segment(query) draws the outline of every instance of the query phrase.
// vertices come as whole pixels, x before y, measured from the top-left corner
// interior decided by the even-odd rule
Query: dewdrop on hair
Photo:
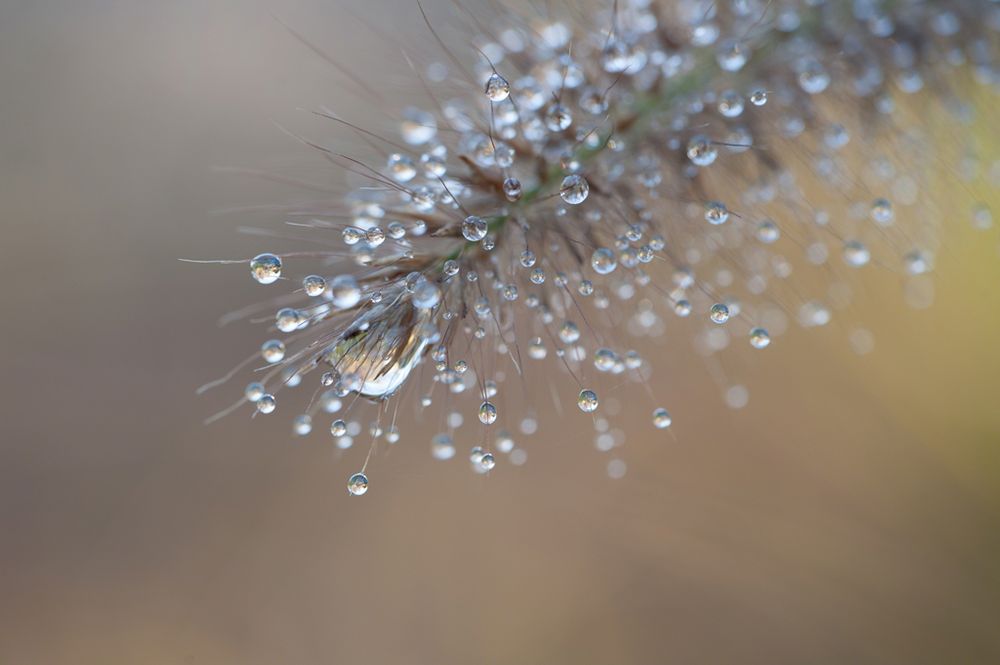
[[[455,428],[465,423],[479,431],[462,437],[474,474],[527,460],[525,445],[552,401],[565,417],[593,423],[599,451],[620,447],[630,429],[665,430],[685,418],[651,396],[645,421],[623,419],[615,429],[602,392],[628,380],[644,384],[658,363],[629,348],[631,337],[687,336],[692,343],[672,343],[663,353],[700,353],[722,368],[727,354],[757,354],[765,364],[790,318],[805,328],[825,326],[850,306],[851,294],[875,271],[890,271],[905,284],[927,278],[950,219],[933,203],[946,160],[962,193],[982,186],[997,156],[980,154],[987,167],[960,168],[958,162],[977,150],[971,126],[997,102],[1000,4],[986,0],[877,2],[620,0],[592,13],[553,10],[548,20],[496,8],[487,21],[459,13],[466,34],[479,34],[471,45],[450,44],[417,6],[435,49],[430,78],[408,61],[399,65],[427,91],[422,108],[400,99],[396,134],[324,111],[316,113],[365,138],[370,153],[350,156],[303,138],[302,142],[365,183],[355,191],[296,217],[297,232],[310,231],[318,241],[281,256],[266,251],[248,260],[251,277],[274,302],[265,344],[220,383],[248,382],[227,412],[289,418],[296,436],[328,436],[345,452],[357,439],[369,439],[346,475],[352,497],[368,492],[372,452],[378,443],[428,445],[438,461],[456,457]],[[411,402],[445,426],[429,443],[406,439]],[[718,408],[743,408],[750,401],[748,388],[726,378]],[[991,211],[972,198],[964,203],[979,229],[992,227]],[[625,463],[616,457],[606,466],[612,479],[626,474]],[[575,388],[556,387],[553,371],[569,377]],[[530,390],[533,405],[504,396]],[[378,93],[380,105],[394,103],[389,88]]]

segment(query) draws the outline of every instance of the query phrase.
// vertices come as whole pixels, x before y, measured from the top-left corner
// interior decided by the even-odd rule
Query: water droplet
[[[503,186],[504,194],[508,201],[514,202],[520,200],[523,194],[523,190],[521,182],[517,178],[509,177],[504,181]]]
[[[405,183],[410,181],[416,176],[417,172],[416,166],[410,157],[396,153],[389,156],[388,162],[389,174],[396,181],[400,183]]]
[[[293,432],[299,436],[306,436],[311,432],[312,426],[312,417],[306,414],[303,414],[296,417],[293,422]]]
[[[920,275],[928,272],[931,268],[931,261],[929,255],[919,250],[913,250],[904,256],[904,262],[908,273],[912,275]]]
[[[733,90],[729,90],[722,93],[719,98],[718,107],[720,114],[727,118],[735,118],[741,115],[744,110],[744,102],[742,96],[737,92]]]
[[[661,429],[665,429],[671,426],[672,422],[672,419],[668,411],[664,408],[661,407],[654,410],[653,415],[653,423],[656,428]]]
[[[261,354],[265,361],[272,364],[279,362],[284,358],[286,350],[284,343],[279,340],[268,340],[261,346]]]
[[[714,225],[720,225],[725,223],[729,218],[730,213],[724,203],[713,201],[706,204],[705,220]]]
[[[883,198],[879,198],[873,202],[871,210],[871,217],[877,224],[884,227],[892,224],[894,214],[891,202]]]
[[[721,69],[728,72],[736,72],[743,68],[749,57],[749,50],[746,46],[735,40],[730,40],[720,44],[716,54],[717,61]]]
[[[592,413],[598,408],[598,399],[597,395],[594,391],[587,389],[580,391],[577,402],[578,406],[583,413]]]
[[[586,179],[579,175],[568,175],[562,182],[560,193],[561,198],[566,202],[572,205],[577,205],[582,203],[589,197],[589,185]]]
[[[316,275],[309,275],[303,279],[303,288],[307,296],[312,297],[316,297],[322,295],[326,287],[326,281],[323,277]]]
[[[750,342],[754,349],[763,349],[769,346],[771,340],[768,332],[764,328],[756,327],[750,331]]]
[[[365,474],[359,472],[354,474],[349,478],[348,485],[349,494],[356,496],[364,495],[368,490],[369,481]]]
[[[749,97],[751,103],[755,106],[759,107],[763,106],[767,103],[768,97],[767,91],[761,88],[759,88],[752,91]]]
[[[266,393],[264,385],[258,382],[251,382],[246,387],[244,393],[247,400],[251,402],[256,402]]]
[[[490,425],[496,422],[497,418],[497,410],[494,404],[487,401],[484,401],[480,406],[478,415],[480,422],[486,425]]]
[[[871,257],[870,252],[864,244],[859,241],[853,240],[845,243],[844,248],[844,258],[846,263],[853,267],[861,267],[865,265],[869,262]]]
[[[821,63],[817,60],[813,59],[809,59],[802,65],[798,75],[799,86],[806,92],[810,94],[818,94],[824,91],[828,86],[830,82],[830,77]]]
[[[281,259],[277,256],[269,253],[264,253],[253,258],[250,262],[251,273],[253,277],[258,283],[266,285],[274,283],[281,277],[282,265]]]
[[[263,394],[256,402],[256,411],[262,414],[269,414],[274,412],[276,408],[276,400],[272,394]]]
[[[696,135],[690,139],[687,145],[687,156],[695,165],[704,167],[712,164],[716,159],[718,155],[717,149],[707,137],[703,135]]]
[[[547,110],[545,114],[545,124],[548,129],[553,132],[561,132],[569,128],[572,123],[572,116],[567,108],[558,103],[553,103]]]
[[[488,229],[488,224],[483,218],[475,216],[469,216],[462,222],[462,233],[464,238],[470,242],[477,242],[486,237]]]
[[[441,292],[438,285],[422,276],[420,276],[412,292],[412,299],[414,306],[420,309],[432,309],[437,306],[440,301],[441,296]]]
[[[353,307],[361,301],[362,292],[355,277],[351,275],[341,275],[334,278],[329,284],[331,299],[335,306],[342,309],[347,309]]]
[[[763,244],[772,244],[778,240],[780,236],[780,232],[778,226],[771,220],[764,220],[759,225],[757,229],[757,237]]]
[[[369,247],[374,248],[380,246],[384,241],[386,237],[384,230],[377,226],[375,226],[367,230],[365,235],[366,241]]]
[[[435,459],[442,460],[447,460],[455,456],[456,450],[452,438],[446,434],[442,433],[435,436],[432,440],[432,454]]]
[[[330,428],[331,434],[335,437],[341,437],[347,434],[347,423],[341,419],[337,419],[332,422]]]
[[[488,471],[492,470],[496,465],[495,458],[493,454],[489,452],[484,452],[479,461],[480,466],[485,470]]]
[[[595,272],[601,275],[605,275],[609,274],[615,270],[617,266],[617,260],[614,253],[610,249],[604,248],[599,248],[593,252],[591,259],[591,265]]]
[[[275,322],[278,330],[285,333],[289,333],[295,331],[307,321],[301,312],[293,308],[282,308],[276,314]]]
[[[730,319],[730,310],[727,305],[720,303],[716,303],[711,307],[710,314],[710,319],[717,324],[724,324]]]
[[[485,95],[493,102],[500,102],[505,100],[509,97],[511,89],[509,82],[497,73],[493,72],[489,78],[485,87]]]

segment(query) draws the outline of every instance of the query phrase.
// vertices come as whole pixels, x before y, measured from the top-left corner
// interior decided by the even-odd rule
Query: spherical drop
[[[479,409],[478,415],[480,422],[486,425],[490,425],[496,422],[497,418],[497,410],[494,404],[484,400]]]
[[[496,463],[495,458],[493,454],[489,452],[484,452],[478,461],[480,465],[484,470],[489,471],[494,468]]]
[[[282,265],[281,259],[277,256],[269,253],[264,253],[253,258],[250,262],[251,273],[253,277],[258,283],[266,285],[274,283],[281,277]]]
[[[346,309],[353,307],[361,301],[362,292],[355,277],[348,274],[336,276],[330,283],[330,295],[333,303],[337,308]]]
[[[597,395],[594,391],[587,389],[580,391],[577,402],[578,406],[583,413],[592,413],[598,408],[598,399]]]
[[[687,145],[687,156],[695,165],[704,167],[713,164],[718,155],[718,150],[706,136],[702,135],[696,135],[690,139]]]
[[[359,472],[354,474],[349,478],[348,485],[349,494],[353,496],[360,496],[365,494],[368,490],[369,481],[365,474]]]
[[[572,205],[577,205],[582,203],[589,197],[589,184],[586,179],[579,175],[571,175],[563,178],[560,194],[561,198],[566,202]]]
[[[276,400],[272,394],[263,394],[256,402],[256,406],[257,412],[267,415],[274,412],[276,408]]]
[[[605,275],[609,274],[615,270],[617,266],[617,260],[615,255],[610,249],[604,248],[599,248],[593,252],[591,259],[591,265],[595,272],[601,275]]]
[[[303,279],[303,288],[307,296],[312,297],[316,297],[322,295],[326,287],[326,281],[323,277],[316,275],[309,275]]]
[[[711,307],[710,314],[710,319],[717,324],[724,324],[730,319],[730,310],[727,305],[720,303],[716,303]]]
[[[462,234],[465,239],[470,242],[477,242],[486,237],[488,229],[488,224],[483,218],[475,216],[469,216],[462,222]]]
[[[286,350],[284,343],[279,340],[268,340],[261,346],[261,354],[265,361],[272,364],[279,362],[284,358]]]
[[[661,407],[654,410],[653,415],[653,424],[658,429],[665,429],[671,426],[672,422],[672,419],[668,411],[664,408]]]
[[[505,78],[494,72],[487,81],[485,88],[485,93],[491,102],[500,102],[505,100],[510,96],[511,87],[509,83]]]
[[[771,340],[768,332],[764,328],[756,327],[750,331],[750,342],[754,349],[763,349],[769,346]]]

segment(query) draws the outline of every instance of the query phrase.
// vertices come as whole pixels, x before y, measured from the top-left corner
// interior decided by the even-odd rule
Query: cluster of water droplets
[[[538,430],[534,400],[551,399],[550,386],[571,386],[578,410],[591,418],[600,451],[619,447],[626,437],[602,415],[601,387],[620,384],[608,374],[647,385],[656,369],[627,340],[662,339],[672,328],[690,340],[686,347],[720,365],[734,333],[745,340],[735,353],[762,351],[796,319],[804,327],[823,326],[850,304],[854,275],[879,268],[919,280],[932,269],[940,220],[920,214],[921,168],[914,158],[929,148],[916,131],[895,128],[896,97],[916,94],[950,71],[970,71],[977,83],[997,87],[996,42],[1000,8],[984,0],[958,1],[949,8],[914,1],[896,13],[873,2],[839,3],[687,0],[665,7],[647,0],[626,0],[599,14],[596,26],[550,19],[524,28],[517,19],[476,41],[478,65],[431,63],[426,78],[442,81],[442,71],[465,83],[465,95],[445,98],[436,111],[407,107],[385,163],[365,166],[370,185],[346,198],[342,213],[314,221],[317,233],[340,235],[319,269],[306,258],[262,254],[249,261],[252,278],[262,285],[291,284],[294,293],[279,300],[270,339],[260,348],[261,371],[240,399],[262,415],[275,413],[289,388],[311,383],[312,396],[293,422],[293,433],[306,437],[323,416],[336,446],[346,452],[359,440],[399,442],[398,404],[408,393],[424,412],[441,402],[446,427],[429,442],[433,458],[450,461],[466,445],[473,471],[488,474],[503,455],[516,466],[527,458],[510,430],[526,438]],[[749,402],[747,386],[726,378],[720,401],[737,410]],[[648,405],[650,431],[670,429],[674,418],[655,400]],[[347,482],[350,495],[367,493],[367,455],[364,468]],[[472,409],[480,426],[477,434],[457,434]],[[979,206],[973,215],[980,228],[993,225],[988,209]],[[873,122],[878,126],[875,143],[853,138]],[[625,462],[615,458],[606,467],[611,478],[625,475]],[[355,414],[363,412],[373,419],[366,427]]]

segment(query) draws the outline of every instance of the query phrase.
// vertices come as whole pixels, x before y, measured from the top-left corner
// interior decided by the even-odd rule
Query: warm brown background
[[[259,297],[243,269],[185,265],[177,257],[249,256],[261,241],[235,234],[236,225],[274,221],[211,214],[233,205],[288,201],[294,194],[284,187],[213,172],[216,164],[263,168],[335,182],[338,178],[270,124],[317,128],[295,108],[330,105],[381,122],[379,114],[357,108],[338,76],[283,31],[269,12],[301,28],[378,85],[401,70],[398,52],[357,27],[360,19],[411,44],[426,40],[411,2],[329,0],[4,1],[0,8],[0,203],[3,296],[0,478],[0,663],[14,665],[416,663],[1000,663],[1000,238],[969,230],[964,207],[954,215],[939,266],[937,306],[919,313],[904,308],[896,284],[882,284],[859,315],[878,335],[878,353],[863,359],[851,355],[842,328],[790,335],[753,362],[751,408],[727,412],[700,366],[680,344],[653,383],[677,418],[677,440],[648,433],[646,406],[622,455],[630,467],[626,479],[611,482],[585,428],[555,422],[529,442],[527,467],[500,465],[490,478],[474,477],[460,459],[446,465],[429,460],[426,431],[418,431],[374,464],[372,491],[360,501],[345,496],[345,477],[359,465],[358,449],[339,462],[323,435],[293,443],[286,413],[256,423],[239,415],[207,429],[200,422],[225,396],[197,399],[192,388],[224,371],[259,340],[253,330],[214,328],[216,314]],[[448,3],[430,1],[438,21],[447,22]]]

